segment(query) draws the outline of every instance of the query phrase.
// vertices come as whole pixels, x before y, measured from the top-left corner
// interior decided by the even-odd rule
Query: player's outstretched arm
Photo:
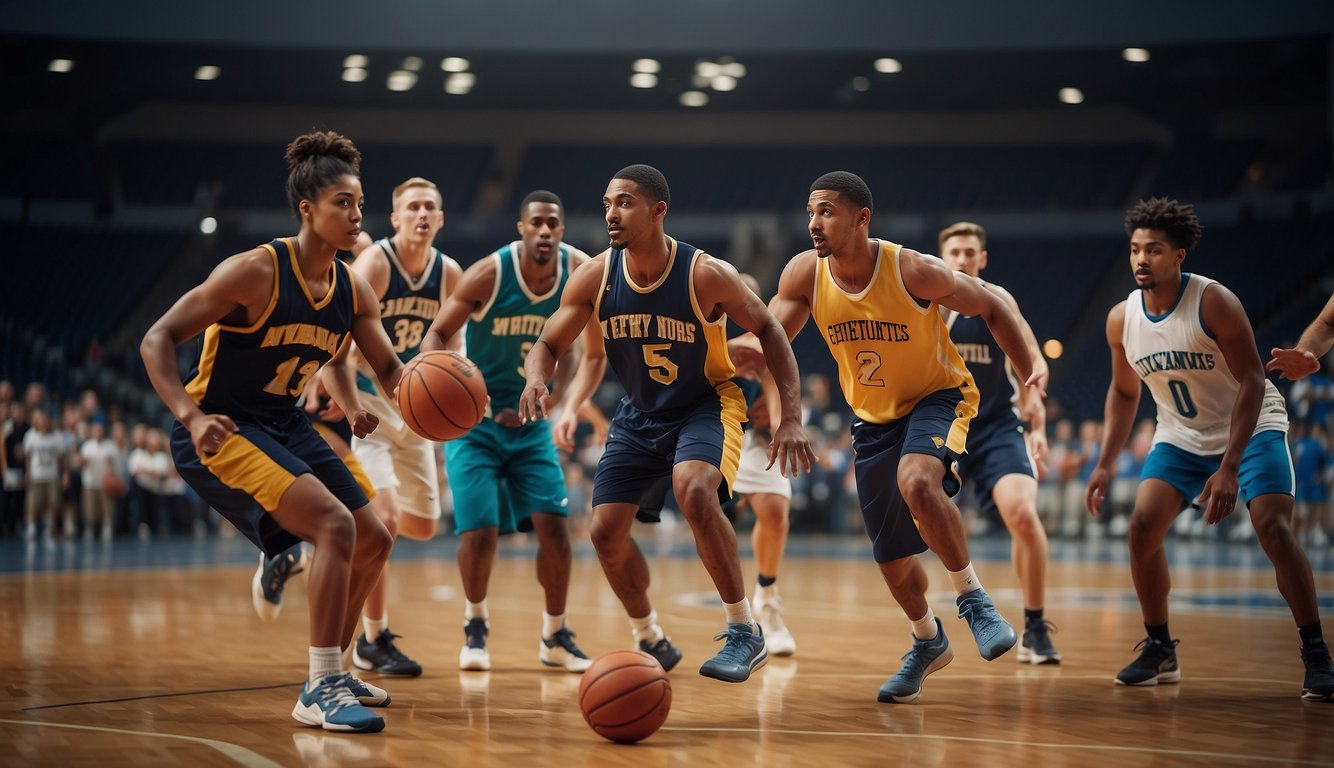
[[[482,259],[460,274],[454,288],[442,302],[441,307],[431,325],[422,337],[421,351],[452,350],[462,350],[461,330],[472,314],[489,306],[494,297],[498,278],[498,260],[492,256]]]
[[[563,400],[565,404],[561,416],[553,426],[553,440],[558,447],[567,451],[574,450],[573,438],[579,419],[591,416],[595,419],[602,415],[590,399],[604,378],[606,367],[605,343],[596,315],[591,313],[580,336],[581,353],[577,371],[565,392]],[[592,421],[596,431],[600,422]]]
[[[360,275],[351,273],[359,299],[351,328],[350,337],[375,376],[387,398],[394,397],[403,371],[403,365],[394,350],[381,322],[378,301],[368,298],[375,295],[367,281]],[[331,394],[346,414],[355,436],[364,437],[378,427],[378,418],[362,407],[356,392],[354,373],[349,357],[349,344],[345,342],[328,365],[329,374],[324,381]]]
[[[1111,355],[1112,379],[1106,396],[1104,415],[1105,422],[1103,439],[1098,462],[1091,475],[1086,490],[1086,509],[1095,517],[1104,503],[1111,477],[1111,471],[1118,454],[1128,439],[1138,406],[1140,394],[1140,382],[1126,357],[1122,336],[1126,306],[1124,301],[1111,308],[1106,323],[1106,336]]]
[[[1295,381],[1318,371],[1320,367],[1320,358],[1329,352],[1334,343],[1334,294],[1329,300],[1317,317],[1303,333],[1295,347],[1290,349],[1276,348],[1271,349],[1271,358],[1266,366],[1268,370],[1278,372],[1285,378]]]
[[[524,423],[547,417],[550,394],[547,386],[557,361],[565,352],[594,317],[594,306],[603,283],[606,252],[574,270],[562,294],[560,308],[546,321],[541,335],[528,354],[524,367],[527,382],[519,402],[520,420]]]

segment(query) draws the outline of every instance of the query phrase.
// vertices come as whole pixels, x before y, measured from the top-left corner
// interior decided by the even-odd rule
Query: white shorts
[[[733,491],[739,494],[766,493],[779,495],[791,499],[791,480],[782,475],[777,464],[766,471],[768,460],[767,452],[768,447],[766,442],[755,438],[754,431],[748,431],[745,437]]]
[[[353,437],[352,448],[376,491],[395,489],[399,508],[402,512],[433,521],[441,516],[440,492],[437,472],[438,452],[436,444],[421,437],[405,426],[396,406],[379,396],[360,391],[358,395],[363,405],[380,419],[377,429],[365,438]]]

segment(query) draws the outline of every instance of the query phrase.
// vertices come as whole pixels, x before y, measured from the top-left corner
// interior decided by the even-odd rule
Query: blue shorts
[[[531,515],[542,512],[567,517],[569,513],[567,490],[548,421],[538,421],[514,428],[505,427],[489,419],[485,419],[463,436],[445,443],[446,464],[454,503],[455,533],[494,527],[501,533],[533,530]]]
[[[1324,484],[1317,479],[1307,482],[1299,480],[1296,485],[1296,501],[1300,503],[1315,504],[1324,503],[1327,499],[1327,490]]]
[[[671,484],[674,464],[689,460],[703,461],[717,467],[723,475],[717,493],[720,503],[730,498],[740,460],[746,404],[740,389],[733,383],[727,382],[719,386],[716,397],[705,398],[693,408],[664,414],[641,413],[624,398],[614,415],[603,455],[595,473],[592,506],[616,503],[633,504],[639,506],[638,519],[656,523]]]
[[[1002,477],[1015,474],[1036,478],[1036,472],[1025,442],[1023,427],[1012,413],[1007,413],[1006,417],[981,427],[976,418],[970,426],[966,454],[959,459],[959,472],[962,477],[972,481],[977,500],[983,512],[996,512],[993,490]]]
[[[292,417],[283,425],[267,425],[233,419],[239,430],[226,439],[217,453],[202,458],[197,454],[188,430],[178,422],[172,425],[170,447],[180,477],[208,504],[269,556],[276,556],[300,541],[299,537],[283,529],[269,513],[277,509],[283,495],[300,475],[312,472],[349,511],[365,507],[374,494],[370,481],[356,464],[352,468],[338,456],[302,413],[294,409]]]
[[[908,416],[884,425],[855,421],[852,427],[855,472],[859,501],[867,533],[872,542],[876,563],[884,563],[924,552],[928,548],[918,532],[917,525],[899,490],[898,470],[901,457],[906,454],[923,454],[937,457],[945,467],[942,486],[948,496],[958,494],[961,484],[957,468],[959,456],[946,442],[946,437],[959,427],[960,418],[955,409],[964,398],[958,388],[934,393],[920,400]]]
[[[1265,430],[1252,436],[1247,445],[1238,471],[1239,493],[1248,502],[1265,494],[1279,494],[1294,495],[1294,474],[1285,434],[1278,430]],[[1186,502],[1194,502],[1210,476],[1218,470],[1222,455],[1201,456],[1165,442],[1161,442],[1154,445],[1145,462],[1140,479],[1157,479],[1167,483],[1182,494]]]

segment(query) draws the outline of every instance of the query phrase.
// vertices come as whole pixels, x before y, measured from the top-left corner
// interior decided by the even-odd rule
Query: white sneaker
[[[489,653],[486,648],[486,642],[490,627],[484,618],[472,618],[465,623],[465,645],[460,649],[459,666],[461,670],[486,671],[491,670],[491,661]]]
[[[769,653],[775,656],[793,656],[797,650],[795,640],[785,625],[781,616],[781,599],[777,594],[762,601],[757,594],[754,600],[755,616],[763,631],[765,643]]]
[[[566,627],[562,627],[549,638],[543,638],[540,644],[539,653],[540,662],[545,666],[562,668],[567,671],[577,673],[585,672],[591,665],[593,661],[572,641],[575,635]]]

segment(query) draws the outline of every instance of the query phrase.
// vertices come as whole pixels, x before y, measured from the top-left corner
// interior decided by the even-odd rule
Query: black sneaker
[[[1017,656],[1019,662],[1037,665],[1057,665],[1061,663],[1061,656],[1050,639],[1050,635],[1058,630],[1049,620],[1039,619],[1027,622],[1020,643]]]
[[[665,671],[673,669],[682,658],[682,652],[671,643],[670,638],[665,636],[656,643],[650,646],[647,641],[639,641],[638,649],[651,655],[658,661]]]
[[[282,593],[286,582],[291,576],[302,572],[302,548],[299,542],[273,558],[268,558],[261,552],[259,565],[252,579],[252,603],[259,617],[267,623],[276,619],[281,610]]]
[[[486,649],[486,642],[489,631],[489,625],[485,619],[479,617],[468,620],[465,624],[465,645],[461,648],[459,665],[461,670],[486,671],[491,669],[491,661],[489,653]]]
[[[422,675],[422,668],[419,663],[409,658],[396,648],[393,639],[401,637],[384,629],[373,643],[368,641],[364,633],[359,636],[355,644],[352,659],[355,666],[364,670],[374,671],[384,675],[416,677]]]
[[[1332,665],[1330,652],[1325,642],[1322,641],[1302,648],[1302,656],[1305,667],[1305,674],[1302,693],[1303,700],[1322,701],[1334,701],[1334,665]]]
[[[574,642],[574,633],[566,627],[562,627],[549,638],[543,638],[539,650],[539,659],[543,665],[551,667],[559,667],[571,672],[582,673],[590,667],[592,662],[589,658]]]
[[[1149,686],[1179,682],[1181,678],[1175,651],[1180,640],[1172,640],[1168,644],[1151,638],[1145,638],[1134,649],[1142,651],[1137,659],[1117,674],[1116,683],[1121,685],[1138,686]]]

